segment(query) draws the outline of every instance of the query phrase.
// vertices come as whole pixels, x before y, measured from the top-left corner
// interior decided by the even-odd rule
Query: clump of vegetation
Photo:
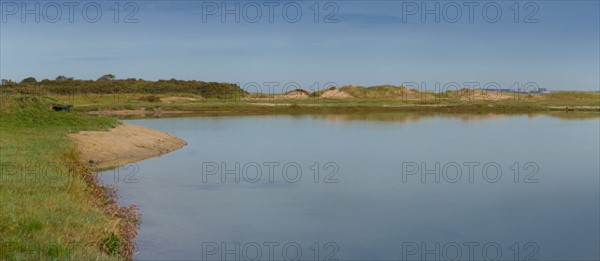
[[[113,233],[108,234],[110,235],[104,237],[101,239],[102,243],[102,247],[105,251],[106,252],[110,254],[118,254],[120,253],[122,248],[122,244],[120,238]]]
[[[141,79],[129,78],[131,79],[117,79],[111,74],[107,74],[95,80],[79,80],[61,75],[54,80],[46,79],[39,81],[32,77],[27,78],[18,83],[8,80],[2,80],[1,91],[9,90],[20,94],[43,95],[76,95],[81,94],[85,95],[96,94],[123,94],[127,93],[148,94],[154,95],[171,93],[174,94],[192,94],[199,95],[205,98],[226,99],[245,97],[248,93],[242,89],[236,84],[228,83],[195,81],[195,80],[188,81],[172,79],[168,80],[148,81]]]
[[[402,86],[383,85],[377,86],[366,87],[360,86],[351,86],[341,86],[340,90],[345,92],[349,94],[353,97],[360,98],[385,99],[402,98],[409,94],[414,94],[419,92],[416,90],[411,90],[409,91],[406,87]]]
[[[143,96],[137,99],[140,101],[151,102],[161,102],[161,101],[160,97],[153,95],[146,95],[148,96]]]

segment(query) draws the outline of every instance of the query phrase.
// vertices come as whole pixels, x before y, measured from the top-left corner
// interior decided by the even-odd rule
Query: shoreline
[[[246,104],[230,106],[225,105],[219,106],[200,106],[183,109],[172,107],[157,107],[152,109],[140,108],[134,108],[128,109],[116,107],[112,108],[108,107],[94,108],[80,107],[76,110],[87,115],[100,116],[131,117],[146,117],[150,116],[161,117],[174,117],[184,115],[194,116],[195,115],[260,115],[283,114],[318,114],[341,113],[366,113],[389,112],[428,112],[451,113],[544,113],[567,112],[600,112],[600,106],[530,106],[516,107],[473,104],[439,104],[385,105],[337,105],[321,106],[315,104]]]
[[[135,239],[138,233],[141,217],[136,204],[121,206],[117,201],[117,189],[113,187],[106,187],[94,172],[96,172],[117,167],[146,159],[160,156],[179,149],[187,145],[185,141],[179,138],[160,131],[140,126],[128,124],[121,124],[106,131],[83,131],[68,134],[69,138],[75,143],[75,166],[79,165],[77,172],[81,173],[97,201],[93,204],[112,216],[117,217],[124,222],[119,222],[118,229],[122,239],[122,243],[120,255],[126,260],[133,260],[136,246]],[[111,250],[103,246],[104,251],[111,252]]]
[[[179,138],[160,131],[140,126],[128,124],[122,124],[107,131],[83,131],[76,133],[69,134],[69,137],[77,143],[77,151],[80,162],[92,170],[100,170],[116,167],[150,158],[156,157],[179,149],[187,145],[185,141]]]
[[[545,114],[550,115],[559,114],[582,115],[596,115],[600,116],[600,107],[595,106],[571,107],[553,107],[543,110],[531,108],[527,109],[507,109],[490,107],[488,108],[474,108],[439,106],[430,106],[402,108],[394,107],[336,107],[320,110],[311,107],[299,108],[279,106],[273,106],[266,110],[240,109],[232,110],[223,108],[222,110],[179,110],[159,109],[147,110],[143,108],[139,109],[104,109],[91,111],[83,110],[79,113],[97,117],[113,117],[119,119],[167,118],[188,117],[219,116],[246,116],[269,115],[318,115],[341,114],[359,114],[382,113],[429,113],[454,115],[469,114]]]

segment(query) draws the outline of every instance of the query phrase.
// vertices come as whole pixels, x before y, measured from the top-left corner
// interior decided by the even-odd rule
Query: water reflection
[[[588,113],[547,112],[545,113],[511,114],[489,113],[458,114],[454,113],[370,113],[342,114],[329,114],[311,115],[311,117],[333,121],[379,121],[402,122],[413,122],[425,119],[440,118],[456,119],[463,121],[490,120],[526,115],[530,119],[534,119],[539,117],[548,116],[568,120],[596,120],[600,119],[600,113],[596,113],[592,112]],[[299,118],[304,116],[295,116]]]
[[[132,120],[127,122],[168,132],[187,140],[188,146],[162,157],[139,162],[138,183],[116,183],[111,178],[103,181],[118,186],[121,203],[137,203],[144,218],[139,235],[139,259],[193,259],[222,260],[222,254],[230,253],[226,259],[255,257],[256,252],[245,253],[243,248],[262,251],[261,259],[268,260],[269,243],[277,243],[275,260],[294,256],[296,248],[302,251],[302,260],[313,260],[316,253],[321,261],[328,255],[341,260],[420,260],[424,251],[431,248],[437,257],[452,259],[458,250],[463,251],[460,260],[468,260],[469,247],[475,247],[476,260],[492,257],[495,249],[502,250],[501,260],[522,260],[529,255],[540,260],[595,260],[599,259],[600,179],[600,129],[598,114],[553,113],[549,114],[493,114],[378,113],[373,114],[199,117]],[[261,166],[261,177],[257,178],[257,169],[248,166]],[[337,182],[325,182],[331,173]],[[286,172],[284,166],[297,166]],[[265,166],[276,162],[272,170]],[[298,168],[303,174],[296,180]],[[217,170],[205,166],[220,166]]]

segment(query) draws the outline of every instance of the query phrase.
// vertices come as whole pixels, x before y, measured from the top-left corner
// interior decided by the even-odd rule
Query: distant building
[[[543,94],[550,93],[550,91],[546,88],[537,88],[539,89],[530,91],[530,93]]]
[[[531,90],[529,91],[523,88],[518,88],[517,90],[513,89],[502,89],[484,88],[479,90],[486,91],[498,92],[507,93],[521,93],[525,94],[529,93],[536,94],[541,94],[550,93],[550,91],[546,88],[538,88],[534,90]]]

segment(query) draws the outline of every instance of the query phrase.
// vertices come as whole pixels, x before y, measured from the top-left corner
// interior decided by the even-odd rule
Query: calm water
[[[102,181],[117,186],[122,204],[137,203],[143,218],[138,239],[139,253],[137,259],[264,260],[328,260],[433,260],[437,259],[474,260],[490,259],[513,260],[539,259],[544,260],[599,260],[600,180],[600,121],[598,117],[587,118],[540,115],[425,115],[395,114],[286,116],[203,117],[131,120],[126,122],[164,131],[186,140],[189,145],[173,153],[140,162],[135,165],[101,173]]]

